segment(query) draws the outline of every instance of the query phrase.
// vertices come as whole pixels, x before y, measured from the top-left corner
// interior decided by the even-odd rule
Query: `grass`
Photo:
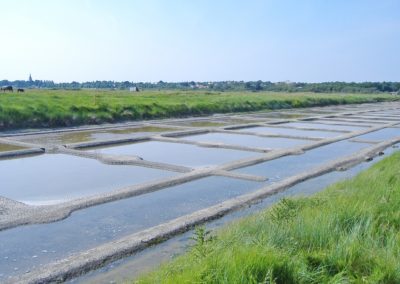
[[[294,94],[265,92],[258,93],[244,92],[227,92],[221,93],[192,91],[188,92],[178,91],[146,91],[138,94],[125,91],[71,90],[27,90],[24,94],[10,93],[0,93],[0,130],[33,127],[57,127],[110,122],[201,115],[219,113],[302,107],[331,105],[336,104],[375,102],[394,100],[394,96],[379,94],[326,94],[298,93]]]
[[[194,237],[195,243],[188,252],[138,280],[137,283],[400,283],[400,153],[398,152],[376,164],[352,179],[338,183],[311,197],[306,198],[284,199],[270,209],[232,223],[221,230],[211,239],[203,229],[197,229]]]

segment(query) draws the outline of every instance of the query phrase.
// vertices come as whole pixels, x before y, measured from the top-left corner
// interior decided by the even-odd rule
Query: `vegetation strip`
[[[85,90],[72,91],[56,90],[35,90],[31,89],[23,94],[10,93],[0,96],[0,130],[35,127],[61,127],[88,124],[96,124],[109,122],[190,116],[196,116],[217,113],[239,112],[269,109],[279,109],[357,103],[368,103],[398,100],[398,97],[385,94],[332,94],[257,92],[209,92],[187,91],[164,92],[147,91],[136,94],[126,91],[107,91]]]
[[[148,283],[359,283],[400,283],[399,211],[400,203],[400,153],[395,153],[352,179],[338,183],[312,197],[302,198],[284,199],[269,209],[233,223],[219,231],[213,239],[207,236],[205,230],[197,230],[193,247],[189,252],[135,282],[143,284]]]

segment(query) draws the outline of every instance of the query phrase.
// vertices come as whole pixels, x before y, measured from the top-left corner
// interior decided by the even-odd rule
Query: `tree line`
[[[0,83],[1,86],[11,85],[17,88],[35,88],[58,89],[80,89],[84,88],[103,89],[109,89],[124,90],[135,86],[141,90],[185,90],[200,89],[220,91],[254,91],[301,92],[334,93],[370,93],[393,92],[400,92],[400,82],[331,82],[313,83],[291,82],[250,81],[229,81],[207,82],[165,82],[161,81],[154,83],[153,82],[105,81],[76,82],[56,83],[50,80],[15,80],[17,81],[2,80]]]

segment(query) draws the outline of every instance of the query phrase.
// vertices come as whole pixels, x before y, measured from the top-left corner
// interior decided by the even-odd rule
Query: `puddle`
[[[328,138],[335,137],[340,135],[340,133],[327,131],[309,130],[294,129],[286,128],[264,127],[252,127],[250,128],[246,128],[236,129],[234,130],[241,131],[249,131],[262,134],[264,133],[268,133],[284,135],[293,135],[306,137],[321,138]]]
[[[0,232],[0,270],[3,275],[0,280],[11,275],[21,274],[27,271],[32,271],[37,267],[65,257],[75,252],[82,251],[119,238],[168,221],[193,212],[216,204],[254,190],[260,187],[260,183],[239,180],[222,177],[208,177],[147,194],[92,207],[75,212],[67,219],[54,223],[24,226]]]
[[[2,152],[18,150],[26,149],[25,147],[17,146],[9,144],[0,143],[0,152]]]
[[[210,121],[208,120],[201,120],[197,121],[191,121],[183,122],[172,122],[167,124],[174,125],[184,126],[193,127],[213,127],[224,126],[227,124],[223,122]]]
[[[226,118],[222,120],[227,124],[225,125],[235,125],[246,124],[257,123],[261,123],[268,122],[268,120],[267,118],[263,119],[259,119],[255,118],[254,119],[230,118]]]
[[[127,281],[133,281],[143,274],[156,268],[161,264],[169,260],[186,251],[188,247],[192,242],[190,239],[195,231],[191,230],[183,234],[174,237],[158,245],[149,248],[134,255],[118,260],[78,278],[69,281],[69,283],[83,283],[87,284],[106,283],[124,283]],[[303,196],[309,196],[323,190],[329,185],[336,182],[353,177],[363,170],[367,169],[373,164],[395,151],[393,148],[389,148],[385,151],[386,155],[380,157],[376,157],[372,162],[366,163],[362,163],[346,171],[336,172],[332,172],[300,183],[284,191],[267,198],[260,202],[245,209],[233,212],[219,219],[207,223],[206,227],[210,230],[220,227],[242,217],[248,216],[254,213],[267,208],[274,204],[284,197]]]
[[[102,148],[97,148],[93,150],[88,150],[93,152],[112,155],[136,155],[143,158],[145,160],[191,167],[200,167],[211,166],[226,163],[231,161],[249,157],[256,156],[257,153],[224,149],[198,147],[198,146],[186,144],[151,141],[149,142],[136,143]]]
[[[400,137],[400,128],[386,128],[384,129],[383,129],[365,134],[360,136],[355,137],[355,139],[359,139],[375,141],[380,141],[392,139],[396,137]]]
[[[381,116],[377,116],[369,114],[364,115],[366,116],[357,116],[359,115],[349,116],[349,118],[356,120],[365,120],[380,123],[386,123],[386,121],[391,121],[395,122],[400,120],[400,117],[394,117],[389,115]]]
[[[102,133],[122,134],[139,133],[157,132],[161,132],[174,131],[178,129],[174,128],[169,128],[153,126],[145,126],[143,127],[125,128],[121,129],[107,130],[102,131]]]
[[[189,123],[190,126],[197,127],[215,127],[227,125],[224,123],[209,121],[196,121],[194,122]]]
[[[380,125],[385,123],[381,121],[372,120],[370,121],[363,121],[355,119],[353,120],[349,119],[341,120],[342,118],[334,117],[336,118],[328,118],[320,120],[321,119],[313,120],[313,122],[320,123],[329,123],[346,126],[346,124],[353,126],[367,127],[373,125]]]
[[[255,113],[250,115],[253,117],[260,117],[269,118],[286,119],[293,119],[302,118],[306,116],[309,116],[309,114],[293,113],[282,113],[276,112],[278,113]]]
[[[173,122],[169,123],[172,125],[177,125],[195,127],[220,127],[230,125],[245,124],[261,122],[263,122],[266,120],[259,120],[255,119],[253,120],[249,119],[233,118],[228,118],[224,117],[218,118],[216,117],[212,119],[214,120],[191,121]]]
[[[177,130],[176,128],[165,128],[149,126],[143,127],[136,127],[116,129],[112,129],[93,131],[82,131],[70,132],[47,134],[31,135],[15,137],[12,138],[21,141],[39,144],[52,145],[57,145],[77,143],[84,142],[104,140],[111,139],[116,139],[139,136],[153,132],[154,133],[158,133]]]
[[[172,127],[174,126],[193,127],[221,127],[226,125],[227,124],[223,121],[220,121],[217,119],[210,120],[212,119],[208,120],[186,120],[172,121],[164,123],[166,125],[168,125]]]
[[[278,125],[295,127],[302,128],[310,128],[326,130],[335,130],[354,131],[361,130],[366,128],[368,127],[359,126],[361,127],[355,126],[333,125],[331,124],[316,123],[296,122],[290,122],[292,123],[278,124]]]
[[[386,114],[372,113],[369,113],[365,114],[361,114],[364,116],[370,119],[376,119],[374,118],[381,119],[389,118],[394,119],[400,119],[400,115],[398,114]]]
[[[297,139],[278,138],[272,137],[260,137],[248,135],[235,134],[217,133],[208,133],[206,134],[202,134],[183,137],[182,139],[191,141],[202,142],[221,143],[233,145],[237,145],[249,147],[260,148],[285,148],[303,145],[311,143],[309,141]]]
[[[275,182],[302,172],[309,169],[312,169],[329,161],[337,159],[356,152],[371,145],[364,143],[357,143],[345,141],[341,141],[307,151],[301,155],[296,155],[288,156],[243,168],[235,170],[237,172],[262,176],[270,178],[267,182]]]
[[[40,144],[48,145],[46,144],[56,145],[74,143],[85,142],[94,140],[91,136],[92,132],[69,132],[67,133],[60,133],[31,135],[21,136],[16,136],[12,139],[18,140],[24,142],[32,143],[42,145]]]
[[[327,110],[317,110],[311,109],[309,110],[302,110],[298,112],[305,114],[303,115],[306,116],[319,116],[328,115],[332,115],[337,113],[337,111]]]
[[[45,154],[43,155],[7,160],[0,160],[0,195],[9,198],[19,201],[31,204],[50,204],[96,194],[107,192],[124,187],[174,175],[175,173],[154,169],[133,166],[117,165],[105,165],[95,160],[60,154]]]

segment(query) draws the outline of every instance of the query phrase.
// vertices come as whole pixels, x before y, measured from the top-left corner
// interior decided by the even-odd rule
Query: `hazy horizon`
[[[333,82],[400,81],[400,57],[397,52],[400,48],[400,2],[393,0],[374,1],[370,0],[336,1],[328,3],[322,0],[288,1],[264,1],[260,0],[240,1],[189,1],[179,0],[167,1],[155,0],[143,1],[45,0],[39,1],[16,0],[1,2],[0,30],[2,35],[2,43],[0,55],[0,80],[27,80],[30,73],[34,79],[62,82],[109,81],[153,82],[218,81],[254,81],[259,80],[277,82],[289,80],[295,82]]]
[[[355,84],[364,83],[368,83],[399,82],[400,80],[394,81],[321,81],[317,82],[309,81],[308,82],[302,81],[293,81],[287,80],[281,81],[259,80],[235,80],[205,81],[186,80],[184,81],[167,81],[163,80],[153,81],[140,81],[118,80],[109,80],[105,79],[99,80],[97,79],[93,80],[79,81],[75,80],[69,81],[55,81],[51,79],[32,78],[33,81],[37,80],[42,81],[52,81],[56,84],[60,84],[67,83],[65,84],[76,82],[81,84],[82,83],[101,81],[110,82],[110,81],[115,82],[123,82],[127,81],[131,83],[147,83],[156,84],[161,81],[165,83],[184,83],[188,82],[203,83],[207,83],[230,82],[255,82],[259,81],[275,83],[289,83],[287,84],[296,83],[316,84],[331,83],[357,83]],[[29,81],[28,78],[24,79],[17,79],[13,80],[5,78],[0,78],[0,81],[8,81],[12,82],[17,81]],[[29,77],[29,73],[28,76]]]

